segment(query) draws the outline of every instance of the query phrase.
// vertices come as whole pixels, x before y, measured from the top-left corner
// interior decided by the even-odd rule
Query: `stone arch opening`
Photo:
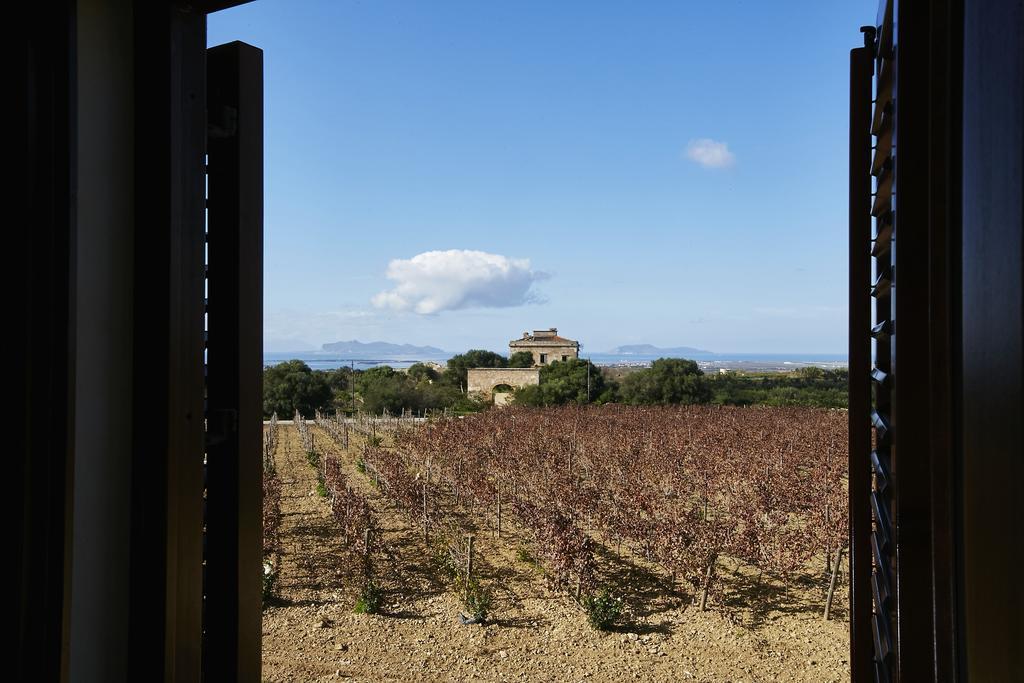
[[[502,383],[494,386],[491,390],[492,399],[495,405],[503,405],[512,402],[515,388],[507,383]]]

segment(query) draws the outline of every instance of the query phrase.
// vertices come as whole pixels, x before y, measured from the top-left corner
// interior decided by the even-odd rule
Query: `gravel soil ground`
[[[838,591],[833,621],[822,621],[825,581],[819,574],[783,585],[734,569],[727,559],[720,570],[729,576],[725,599],[701,613],[688,587],[670,587],[665,574],[628,555],[621,559],[611,550],[601,555],[604,577],[628,588],[623,623],[610,633],[589,628],[585,615],[569,596],[548,591],[538,568],[517,558],[517,551],[526,545],[521,534],[504,521],[501,538],[495,538],[489,519],[477,518],[476,541],[482,576],[495,590],[493,620],[486,625],[460,625],[460,602],[433,571],[420,528],[411,523],[356,470],[358,438],[346,453],[322,430],[312,426],[318,450],[341,461],[352,484],[369,497],[391,557],[378,572],[386,594],[383,612],[375,616],[352,613],[359,585],[325,500],[317,495],[317,472],[307,463],[295,426],[281,425],[276,453],[277,470],[282,481],[282,547],[276,591],[265,607],[263,622],[263,678],[267,681],[321,681],[345,679],[359,681],[849,681],[846,585]]]

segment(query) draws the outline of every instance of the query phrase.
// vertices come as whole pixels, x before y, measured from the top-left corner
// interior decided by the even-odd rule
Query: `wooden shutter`
[[[894,385],[893,362],[896,341],[894,313],[895,289],[894,239],[896,182],[895,113],[896,77],[892,2],[882,0],[876,26],[864,27],[865,47],[851,51],[850,156],[850,412],[851,575],[851,664],[853,680],[892,681],[896,656],[896,545],[894,521],[893,441],[892,418]]]
[[[893,445],[894,435],[891,429],[894,390],[893,369],[896,335],[894,316],[895,296],[895,251],[894,247],[896,182],[895,117],[896,67],[895,63],[893,9],[891,2],[884,2],[881,9],[875,43],[875,98],[870,132],[875,141],[870,172],[874,179],[874,192],[870,208],[875,230],[869,249],[874,261],[874,278],[869,290],[874,302],[874,317],[871,329],[874,345],[874,362],[870,374],[873,392],[873,401],[870,418],[874,433],[870,464],[873,474],[870,498],[873,527],[871,537],[873,563],[871,589],[873,598],[872,633],[875,679],[882,682],[891,680],[895,655],[896,564],[894,518]]]
[[[260,681],[262,562],[262,263],[263,241],[263,133],[262,50],[235,41],[207,50],[207,106],[208,116],[206,420],[207,424],[204,577],[204,679],[210,681]]]

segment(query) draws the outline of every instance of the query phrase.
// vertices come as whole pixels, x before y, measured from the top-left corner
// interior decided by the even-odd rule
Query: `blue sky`
[[[210,16],[209,45],[241,39],[265,51],[265,348],[292,352],[348,339],[428,344],[457,352],[472,347],[501,350],[524,330],[556,326],[594,352],[629,343],[698,347],[720,352],[843,353],[846,345],[846,158],[849,49],[859,42],[858,26],[874,18],[875,2],[383,2],[262,0]]]

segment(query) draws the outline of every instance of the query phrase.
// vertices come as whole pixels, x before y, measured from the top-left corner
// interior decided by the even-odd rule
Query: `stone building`
[[[571,358],[575,359],[579,357],[579,342],[559,336],[556,327],[544,330],[536,330],[531,334],[525,331],[522,337],[509,343],[509,355],[522,351],[528,351],[533,355],[535,367],[540,367],[555,361],[564,361]]]
[[[468,393],[482,396],[498,405],[502,405],[508,402],[514,390],[525,386],[536,385],[540,384],[540,368],[475,368],[468,370],[468,376],[467,389]]]
[[[532,368],[474,368],[468,370],[467,385],[467,393],[483,396],[499,405],[508,402],[514,390],[524,386],[540,384],[540,368],[553,362],[579,358],[579,342],[559,336],[556,327],[544,330],[535,330],[532,335],[524,331],[522,338],[509,342],[509,356],[521,351],[529,351],[535,360]]]

